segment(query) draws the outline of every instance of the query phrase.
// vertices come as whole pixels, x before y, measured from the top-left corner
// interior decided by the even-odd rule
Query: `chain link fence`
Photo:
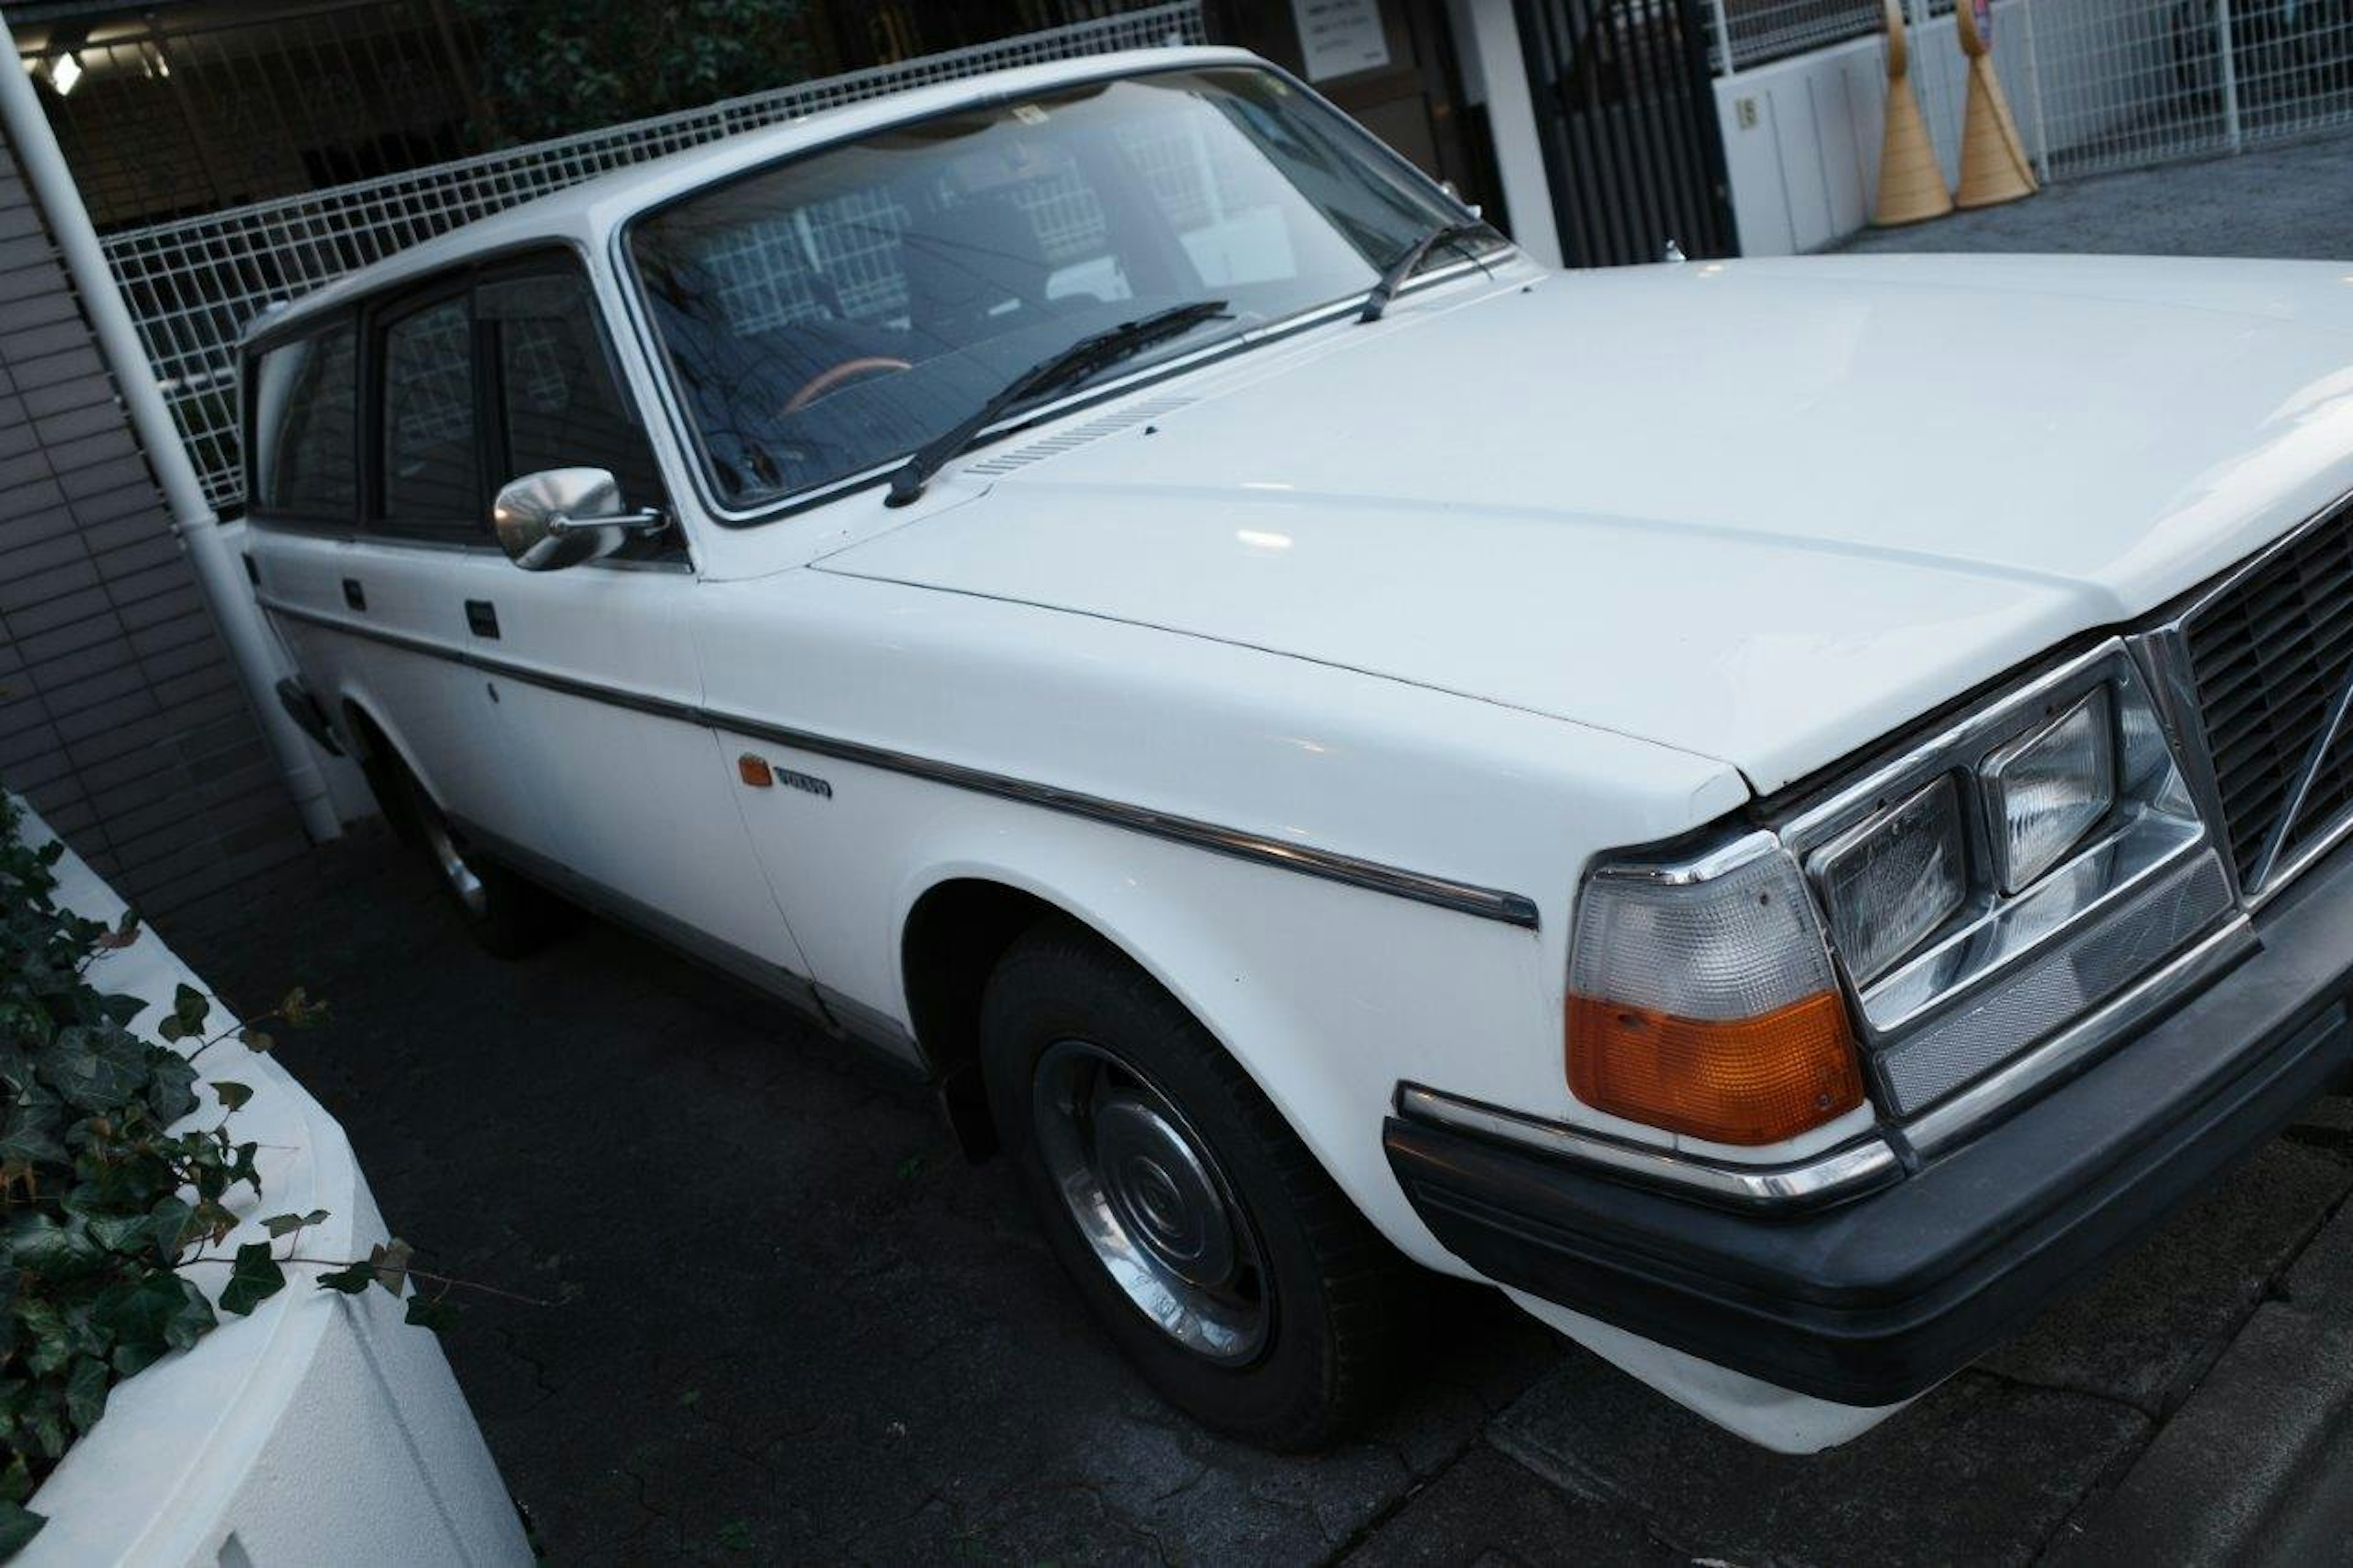
[[[690,110],[173,222],[118,231],[101,242],[212,505],[226,512],[242,504],[235,344],[246,324],[265,307],[448,230],[616,168],[861,100],[1012,67],[1133,48],[1207,40],[1198,0],[1178,2],[819,79]]]

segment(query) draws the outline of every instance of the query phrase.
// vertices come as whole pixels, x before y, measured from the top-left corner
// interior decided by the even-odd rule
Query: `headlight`
[[[1960,795],[1953,777],[1947,773],[1883,816],[1860,824],[1821,852],[1817,874],[1831,917],[1834,944],[1858,981],[1874,977],[1960,910],[1968,891]]]
[[[2212,837],[2196,813],[2140,669],[2120,643],[2107,644],[1964,716],[1783,822],[1778,833],[1808,869],[1846,970],[1867,1068],[1890,1112],[1907,1117],[2102,1005],[2227,915],[2232,901]],[[1877,847],[1893,868],[1883,877],[1848,870],[1856,845]],[[1922,881],[1907,891],[1897,885],[1903,864],[1922,865]],[[1952,792],[1957,833],[1940,805]]]
[[[2110,642],[1974,710],[1762,828],[1746,823],[1678,856],[1627,855],[1588,873],[1572,934],[1567,1040],[1570,1089],[1588,1106],[1727,1144],[1778,1141],[1836,1118],[1872,1083],[1885,1112],[1908,1119],[2040,1042],[2084,1019],[2209,933],[2235,908],[2226,871],[2174,757],[2143,675],[2121,642]]]
[[[2021,893],[2048,870],[2114,807],[2116,798],[2114,734],[2109,689],[2098,687],[2049,725],[2002,745],[1987,759],[1982,770],[2000,888],[2005,894]]]

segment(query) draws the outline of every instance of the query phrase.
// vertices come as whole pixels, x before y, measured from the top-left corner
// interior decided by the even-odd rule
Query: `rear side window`
[[[383,509],[387,522],[396,530],[442,535],[487,533],[488,524],[482,492],[476,417],[472,320],[467,299],[462,295],[419,310],[385,328],[381,353],[383,412]]]
[[[266,351],[253,367],[253,425],[255,436],[248,493],[251,508],[257,512],[349,522],[357,508],[355,333],[346,324]]]

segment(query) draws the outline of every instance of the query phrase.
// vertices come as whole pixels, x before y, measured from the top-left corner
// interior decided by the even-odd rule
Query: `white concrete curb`
[[[335,1563],[528,1564],[533,1561],[520,1522],[435,1335],[403,1322],[404,1305],[379,1289],[351,1297],[315,1289],[316,1267],[287,1266],[288,1286],[246,1318],[227,1317],[190,1351],[170,1356],[115,1387],[101,1421],[74,1446],[28,1503],[49,1522],[16,1561],[19,1564],[315,1564]],[[266,1237],[261,1216],[324,1208],[332,1218],[301,1235],[302,1255],[339,1260],[361,1257],[387,1234],[341,1128],[281,1067],[229,1039],[205,1052],[202,1071],[255,1090],[232,1124],[238,1139],[258,1142],[263,1196],[231,1194],[242,1226],[216,1251]],[[168,1011],[177,984],[210,992],[151,931],[93,965],[89,978],[101,993],[134,994],[151,1005],[132,1027],[149,1033]],[[57,868],[59,905],[111,924],[124,904],[69,848]],[[215,1295],[227,1273],[226,1263],[200,1267],[192,1278]],[[221,1114],[215,1098],[200,1085],[204,1105],[186,1124],[212,1125]],[[37,846],[53,837],[27,806],[21,832]],[[213,1028],[231,1022],[216,1004]]]

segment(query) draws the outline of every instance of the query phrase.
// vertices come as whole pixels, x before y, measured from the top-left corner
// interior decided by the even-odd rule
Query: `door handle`
[[[494,604],[485,600],[466,600],[465,609],[468,625],[474,635],[489,639],[499,639],[500,632]]]
[[[346,577],[342,580],[342,590],[343,600],[348,608],[357,611],[364,611],[366,606],[364,591],[360,582],[353,578]]]

